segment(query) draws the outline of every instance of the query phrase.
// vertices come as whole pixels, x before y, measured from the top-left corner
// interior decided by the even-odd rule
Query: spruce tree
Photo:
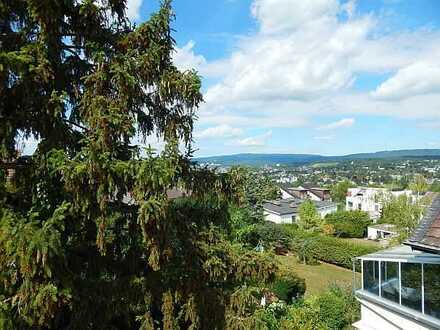
[[[196,109],[202,100],[200,79],[195,71],[180,72],[172,63],[174,44],[171,26],[173,15],[170,1],[164,0],[159,11],[145,23],[135,26],[126,18],[126,0],[0,0],[0,241],[0,328],[41,329],[245,329],[259,326],[253,312],[259,308],[260,284],[273,278],[274,266],[272,259],[231,244],[223,238],[228,226],[227,205],[234,194],[233,180],[226,175],[221,176],[191,164],[192,131]],[[32,136],[39,141],[37,151],[29,159],[17,156],[16,145],[19,138]],[[165,141],[165,150],[159,154],[150,149],[143,151],[132,142],[156,135]],[[166,192],[177,187],[190,196],[171,200]]]

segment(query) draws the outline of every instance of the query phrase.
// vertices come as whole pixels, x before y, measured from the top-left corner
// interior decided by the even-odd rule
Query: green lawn
[[[364,238],[345,238],[343,239],[351,242],[354,243],[361,245],[378,247],[378,248],[382,247],[380,243],[376,241],[363,239]]]
[[[329,285],[334,284],[345,286],[352,286],[353,278],[353,274],[350,270],[330,264],[322,263],[315,265],[305,265],[298,262],[296,256],[278,256],[276,257],[280,264],[280,268],[283,269],[293,270],[297,275],[305,279],[306,283],[306,291],[305,295],[307,296],[325,291]],[[357,281],[360,275],[357,273]]]

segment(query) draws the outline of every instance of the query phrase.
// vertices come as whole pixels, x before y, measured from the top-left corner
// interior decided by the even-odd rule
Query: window
[[[381,296],[386,299],[390,300],[394,302],[399,303],[399,265],[397,262],[393,262],[381,261]]]
[[[440,320],[440,264],[431,264],[413,263],[393,261],[362,260],[363,272],[362,276],[363,286],[363,290],[379,296],[384,299],[430,316]]]
[[[421,264],[407,263],[401,263],[401,302],[404,306],[420,311],[422,310],[422,299],[421,295],[422,277],[422,268]]]
[[[364,260],[363,263],[363,289],[374,294],[379,295],[379,263],[378,261],[374,261]]]
[[[424,295],[425,305],[424,310],[426,312],[424,313],[440,319],[440,264],[424,264]]]

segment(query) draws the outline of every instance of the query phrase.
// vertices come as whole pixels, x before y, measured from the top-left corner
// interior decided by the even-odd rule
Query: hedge
[[[311,257],[324,262],[329,263],[351,269],[352,267],[352,259],[356,257],[376,252],[381,249],[378,247],[370,246],[358,244],[339,238],[321,235],[313,234],[297,231],[292,238],[292,249],[297,249],[307,241],[307,254]]]
[[[340,237],[345,237],[360,238],[364,237],[368,227],[371,223],[368,213],[361,211],[356,210],[354,211],[339,211],[334,213],[328,214],[325,218],[325,223],[333,226],[336,235]]]

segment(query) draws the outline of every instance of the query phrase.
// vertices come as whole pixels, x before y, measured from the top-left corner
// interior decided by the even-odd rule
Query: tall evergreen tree
[[[2,162],[0,189],[0,328],[63,329],[188,329],[250,328],[256,326],[253,312],[258,306],[258,284],[273,278],[274,262],[264,255],[246,251],[225,241],[221,231],[227,227],[226,206],[233,190],[230,179],[193,166],[190,161],[193,123],[196,109],[202,100],[200,79],[194,71],[179,72],[171,61],[174,48],[170,25],[173,19],[170,1],[166,0],[148,22],[135,26],[125,17],[126,0],[0,0],[0,158]],[[158,156],[150,149],[143,153],[131,141],[156,135],[164,139],[166,147]],[[16,145],[18,138],[32,136],[39,141],[37,151],[30,159],[17,158]],[[177,186],[189,193],[191,197],[170,200],[166,192]]]

